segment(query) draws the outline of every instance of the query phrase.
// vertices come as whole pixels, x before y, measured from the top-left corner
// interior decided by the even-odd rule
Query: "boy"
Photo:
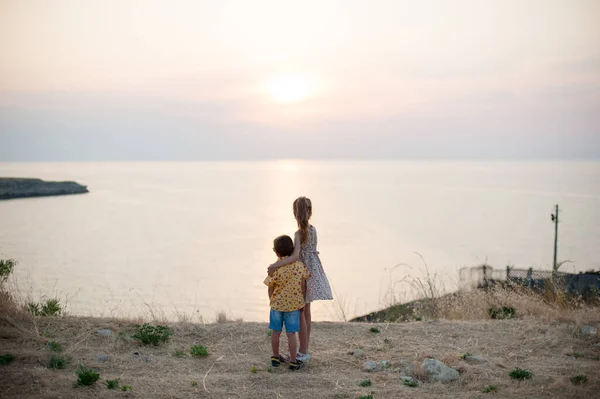
[[[272,331],[271,341],[273,353],[271,360],[272,366],[277,367],[286,360],[279,353],[280,336],[284,324],[288,340],[290,359],[289,370],[299,370],[303,363],[296,359],[297,349],[296,333],[300,331],[300,310],[305,306],[306,279],[311,275],[303,263],[297,261],[279,268],[264,280],[264,284],[268,286],[268,292],[270,300],[270,322],[269,327]],[[293,240],[288,236],[284,235],[276,238],[274,242],[274,251],[280,260],[291,255],[294,249]]]

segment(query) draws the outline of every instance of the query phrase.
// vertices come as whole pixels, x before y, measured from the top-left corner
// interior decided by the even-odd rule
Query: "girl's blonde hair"
[[[294,217],[296,218],[298,226],[300,231],[301,239],[301,243],[305,243],[307,239],[308,235],[309,221],[312,215],[312,205],[311,200],[306,197],[299,197],[294,201],[293,206]]]

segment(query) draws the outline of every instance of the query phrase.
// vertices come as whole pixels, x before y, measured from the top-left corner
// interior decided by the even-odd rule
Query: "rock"
[[[380,369],[386,369],[390,367],[391,366],[391,362],[388,360],[382,360],[378,362],[378,365]]]
[[[464,357],[464,359],[467,363],[475,364],[479,364],[487,362],[487,359],[484,358],[480,356],[474,355],[471,355]]]
[[[580,332],[582,336],[588,338],[595,337],[597,334],[597,329],[591,326],[587,325],[581,327]]]
[[[363,365],[363,370],[369,372],[373,372],[378,370],[379,368],[379,367],[378,363],[372,360],[367,360]]]
[[[7,199],[46,196],[65,195],[87,193],[88,191],[87,187],[74,182],[49,182],[38,179],[22,178],[0,178],[0,200]]]
[[[100,329],[96,331],[96,333],[102,336],[106,336],[107,337],[112,335],[112,330],[108,329]]]
[[[107,354],[95,354],[94,357],[97,360],[101,362],[105,362],[109,360],[110,358],[111,357]]]
[[[426,373],[430,376],[433,381],[442,382],[448,382],[456,380],[459,378],[459,372],[456,370],[447,366],[439,360],[435,359],[425,359],[422,364],[422,367]]]
[[[143,354],[142,352],[138,351],[134,351],[132,355],[132,359],[136,361],[141,361],[150,362],[151,360],[151,355]]]
[[[362,357],[364,355],[364,351],[361,349],[357,349],[353,351],[352,350],[351,354],[356,357]]]

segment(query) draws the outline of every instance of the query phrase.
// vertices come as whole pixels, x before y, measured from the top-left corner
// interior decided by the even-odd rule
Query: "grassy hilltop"
[[[16,300],[7,287],[5,278],[0,278],[0,398],[36,398],[127,397],[150,398],[374,398],[594,398],[600,388],[600,349],[598,330],[600,315],[599,307],[557,298],[545,298],[525,292],[493,290],[485,292],[477,291],[429,299],[411,307],[412,321],[397,323],[314,323],[311,348],[313,357],[307,367],[297,372],[269,367],[270,339],[266,323],[233,322],[221,316],[216,323],[170,322],[155,320],[144,326],[144,320],[107,319],[65,316],[59,303],[51,301],[26,305]],[[452,381],[443,383],[439,375],[428,367],[433,363],[445,370]],[[0,276],[10,267],[1,263]]]

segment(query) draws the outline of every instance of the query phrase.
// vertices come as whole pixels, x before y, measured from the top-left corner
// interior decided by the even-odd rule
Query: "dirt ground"
[[[0,398],[74,398],[97,397],[170,398],[370,398],[449,398],[600,398],[600,349],[598,337],[581,337],[576,326],[569,322],[549,322],[541,320],[430,321],[393,324],[333,323],[314,323],[311,344],[312,359],[305,369],[295,372],[282,368],[269,370],[270,340],[266,323],[234,323],[210,324],[170,323],[174,334],[168,342],[155,347],[141,346],[130,337],[136,330],[131,321],[71,317],[36,318],[40,338],[0,339],[0,355],[8,353],[15,355],[14,362],[0,367]],[[445,384],[430,382],[419,372],[419,385],[413,388],[403,385],[398,370],[402,358],[419,365],[426,357],[435,357],[462,373],[458,381]],[[98,369],[101,379],[91,387],[74,388],[75,370],[80,363]],[[71,359],[65,370],[56,370],[45,367],[52,353],[47,346],[47,340],[57,341],[64,346],[63,354]],[[179,358],[174,356],[176,350],[188,351],[192,344],[204,344],[211,355],[204,358]],[[392,366],[384,371],[368,373],[361,366],[368,360],[390,360]],[[520,382],[511,379],[508,374],[515,367],[531,370],[534,378]],[[132,391],[107,390],[102,380],[120,378],[121,385],[131,385]],[[482,356],[488,361],[481,364],[468,364],[461,357],[467,353]],[[575,386],[570,380],[574,375],[587,375],[588,383]],[[496,384],[497,393],[482,393],[483,388]],[[112,329],[111,336],[100,336],[97,329]],[[361,348],[364,356],[356,357],[348,352]],[[361,387],[358,383],[369,378],[371,387]],[[95,357],[102,354],[110,355],[104,363]],[[287,341],[282,336],[282,347],[287,349]],[[381,333],[369,331],[375,325]]]

